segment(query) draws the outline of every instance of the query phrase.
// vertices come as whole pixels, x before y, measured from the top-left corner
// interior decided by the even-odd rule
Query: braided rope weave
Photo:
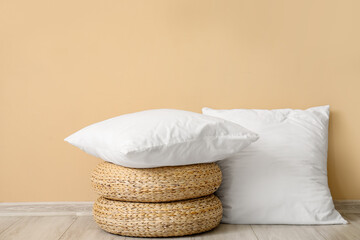
[[[106,162],[99,164],[93,173],[91,178],[93,189],[99,194],[109,199],[125,201],[142,202],[165,202],[189,199],[201,197],[214,193],[220,185],[222,178],[220,167],[215,163],[199,164],[183,166],[163,167],[146,169],[132,168],[124,167]]]
[[[111,233],[127,236],[140,237],[158,237],[181,236],[204,232],[213,229],[220,223],[222,216],[222,206],[220,201],[213,193],[212,195],[190,200],[160,203],[147,203],[127,202],[112,200],[101,197],[95,202],[93,209],[94,218],[101,228]]]

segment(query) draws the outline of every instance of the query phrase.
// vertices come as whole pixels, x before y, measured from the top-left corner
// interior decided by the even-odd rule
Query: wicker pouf
[[[205,196],[214,193],[220,185],[222,179],[220,167],[215,163],[168,167],[164,167],[145,169],[128,168],[106,162],[98,165],[94,171],[91,179],[94,190],[101,195],[109,199],[138,202],[164,202],[189,199]]]
[[[95,220],[102,229],[111,233],[136,237],[164,237],[189,235],[208,231],[214,228],[220,223],[222,215],[222,206],[220,200],[214,195],[210,195],[205,197],[190,200],[162,203],[146,203],[126,202],[107,199],[101,196],[94,204],[93,212]]]

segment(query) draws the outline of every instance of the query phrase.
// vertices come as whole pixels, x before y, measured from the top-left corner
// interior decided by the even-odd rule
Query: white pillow
[[[334,208],[327,180],[327,156],[328,134],[329,106],[322,106],[301,110],[284,109],[272,110],[250,110],[244,109],[222,110],[215,110],[208,108],[203,108],[203,113],[211,116],[220,117],[239,124],[259,134],[259,140],[235,156],[219,163],[223,173],[223,181],[217,193],[223,203],[224,211],[223,222],[234,224],[342,224],[347,223]]]
[[[128,114],[109,119],[86,127],[66,138],[66,141],[90,154],[109,162],[127,167],[140,168],[148,168],[166,166],[187,165],[192,164],[212,162],[226,158],[240,151],[258,138],[256,134],[234,123],[219,118],[207,116],[197,113],[179,110],[169,109],[157,109]]]

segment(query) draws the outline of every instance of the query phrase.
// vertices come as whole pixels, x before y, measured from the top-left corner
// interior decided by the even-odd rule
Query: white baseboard
[[[49,216],[70,215],[81,216],[88,215],[92,215],[92,210],[93,202],[19,202],[15,203],[0,203],[0,216]]]
[[[85,216],[92,215],[92,210],[93,202],[18,202],[16,203],[0,203],[0,216],[57,216],[66,215]],[[360,213],[360,200],[335,200],[334,203],[337,210],[342,213]]]
[[[336,209],[341,213],[354,213],[359,214],[360,212],[360,200],[334,200],[334,204]]]

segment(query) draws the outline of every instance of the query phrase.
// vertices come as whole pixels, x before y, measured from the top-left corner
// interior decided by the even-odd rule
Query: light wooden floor
[[[345,206],[342,215],[351,223],[346,225],[307,226],[275,225],[234,225],[222,224],[214,230],[206,233],[186,237],[166,238],[161,239],[190,240],[198,240],[202,239],[217,240],[297,240],[360,240],[360,213],[358,209],[353,211],[350,206]],[[136,238],[124,237],[111,234],[105,232],[98,227],[91,216],[62,215],[64,216],[0,216],[0,239],[3,240],[66,240],[70,239],[81,240],[117,240],[132,239],[136,240],[144,238]]]

